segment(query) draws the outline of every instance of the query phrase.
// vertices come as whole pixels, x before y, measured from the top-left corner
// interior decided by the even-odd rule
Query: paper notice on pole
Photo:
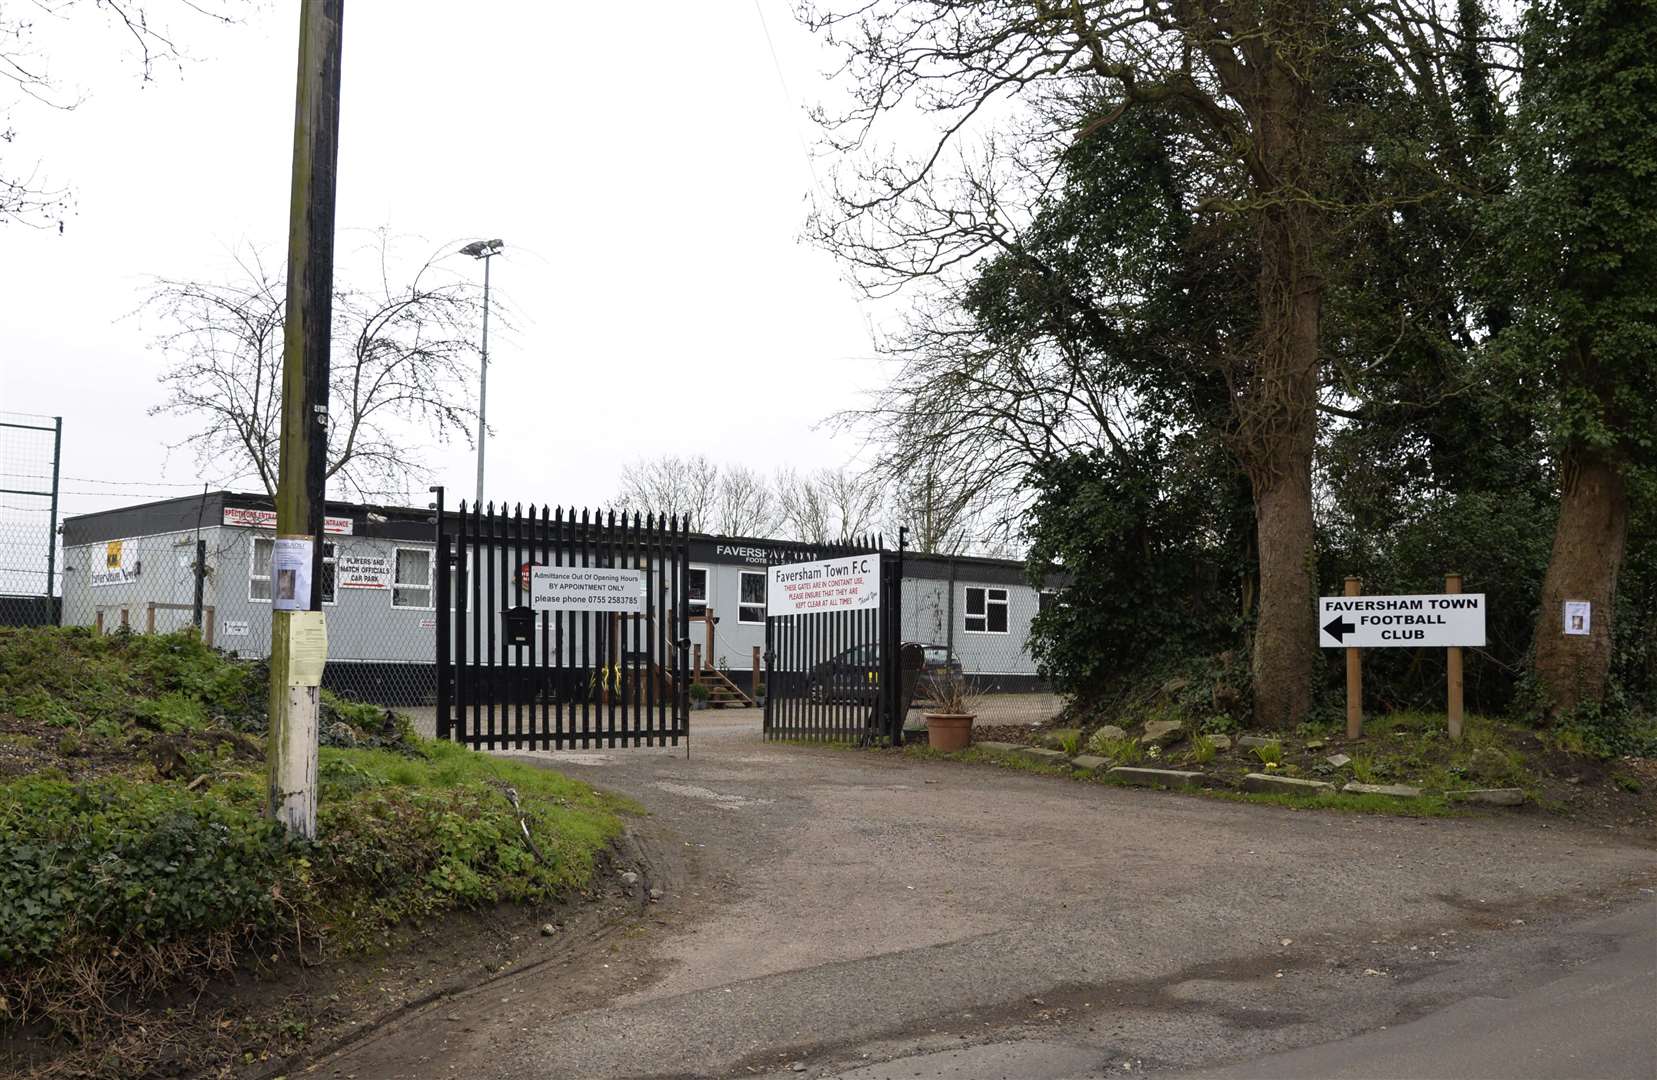
[[[1564,601],[1563,626],[1564,634],[1570,636],[1591,636],[1591,601]]]
[[[310,537],[281,536],[274,540],[271,565],[273,608],[277,610],[304,611],[310,607],[313,542]]]
[[[327,633],[324,613],[320,611],[295,611],[289,615],[288,642],[288,686],[320,686],[327,653]]]

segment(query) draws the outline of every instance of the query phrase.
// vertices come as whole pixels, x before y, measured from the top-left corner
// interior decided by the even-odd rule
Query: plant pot
[[[927,742],[929,747],[946,752],[966,749],[972,743],[972,730],[975,714],[926,713],[925,718],[927,729]]]

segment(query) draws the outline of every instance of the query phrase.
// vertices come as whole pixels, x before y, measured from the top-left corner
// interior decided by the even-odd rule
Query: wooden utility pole
[[[273,554],[267,813],[296,834],[312,839],[316,831],[316,789],[321,672],[326,653],[326,632],[320,600],[327,450],[336,167],[338,146],[344,0],[301,0],[301,11],[292,176],[275,550]]]
[[[1363,720],[1361,650],[1357,648],[1347,648],[1346,653],[1346,735],[1349,740],[1355,740],[1361,737]],[[1361,594],[1361,583],[1359,578],[1350,576],[1345,579],[1344,595],[1354,597]]]
[[[1449,646],[1446,653],[1447,671],[1447,721],[1449,736],[1453,742],[1460,742],[1463,734],[1463,662],[1462,651],[1459,646]],[[1452,573],[1445,576],[1445,594],[1459,594],[1462,590],[1462,575]]]

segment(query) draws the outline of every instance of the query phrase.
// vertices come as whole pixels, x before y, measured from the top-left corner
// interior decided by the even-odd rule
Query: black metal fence
[[[438,490],[438,565],[437,600],[437,734],[475,747],[537,749],[670,745],[688,734],[688,551],[686,522],[676,518],[529,507],[461,506],[455,518],[446,518]],[[636,613],[530,607],[536,567],[640,570],[644,576],[644,609]]]
[[[901,553],[886,551],[878,537],[853,544],[819,549],[820,560],[866,555],[877,564],[881,596],[877,609],[813,612],[768,616],[766,623],[766,697],[763,727],[766,739],[902,743],[901,681],[897,676],[902,565]]]

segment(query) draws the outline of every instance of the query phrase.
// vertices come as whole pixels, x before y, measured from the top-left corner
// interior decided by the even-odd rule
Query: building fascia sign
[[[782,558],[809,559],[813,557],[814,552],[800,550],[737,544],[715,543],[716,557],[738,559],[749,564],[763,566]]]
[[[253,509],[227,506],[223,508],[222,525],[268,529],[275,530],[277,519],[276,511],[272,510]],[[324,520],[324,532],[333,535],[352,535],[354,531],[353,518],[328,516]]]
[[[791,615],[835,611],[857,611],[878,609],[880,594],[880,556],[876,553],[809,562],[773,566],[768,569],[767,595],[767,614],[771,616]]]
[[[1430,647],[1486,646],[1486,605],[1484,593],[1383,596],[1338,596],[1320,598],[1318,620],[1320,646],[1327,648]]]

